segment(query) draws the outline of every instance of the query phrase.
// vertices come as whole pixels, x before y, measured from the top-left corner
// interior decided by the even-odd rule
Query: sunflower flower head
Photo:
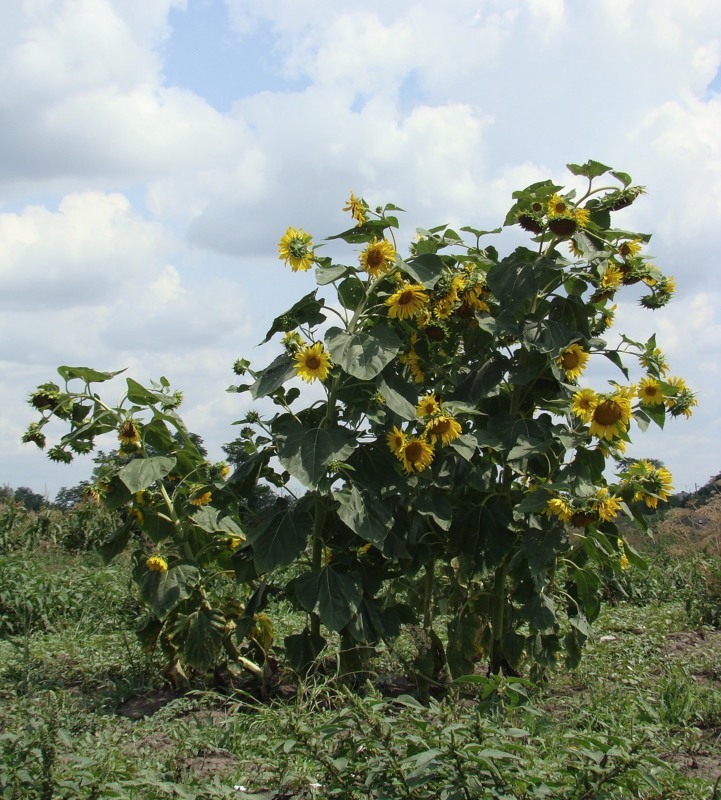
[[[162,556],[155,554],[146,559],[146,565],[147,569],[154,572],[165,573],[168,571],[168,563]]]
[[[664,403],[664,397],[661,385],[657,380],[650,376],[646,376],[639,382],[638,391],[638,396],[639,400],[642,405],[658,405]]]
[[[543,511],[544,515],[556,517],[565,523],[570,522],[573,514],[573,508],[564,498],[557,496],[549,499]]]
[[[591,414],[589,432],[601,439],[612,440],[625,434],[629,426],[632,409],[631,404],[632,390],[620,388],[608,395],[600,396],[596,405]]]
[[[279,245],[279,258],[291,267],[292,271],[307,271],[312,266],[314,257],[312,246],[312,236],[301,229],[296,229],[290,226],[281,238]]]
[[[324,349],[322,342],[317,342],[313,344],[300,347],[294,357],[295,362],[294,366],[296,375],[306,382],[310,383],[316,380],[325,381],[329,374],[332,366],[330,356]]]
[[[621,509],[621,503],[616,497],[612,496],[607,487],[600,487],[597,491],[591,505],[601,521],[610,521],[617,516]]]
[[[394,245],[389,241],[385,239],[378,240],[374,239],[360,255],[360,262],[363,269],[372,277],[377,278],[391,270],[394,266],[396,253]]]
[[[203,492],[195,493],[190,499],[190,503],[195,506],[198,507],[204,506],[210,504],[212,499],[212,495],[211,491],[201,491]]]
[[[139,431],[134,421],[129,419],[124,422],[121,426],[118,433],[118,438],[123,446],[134,448],[140,445],[140,436]]]
[[[429,299],[422,284],[412,284],[405,280],[400,289],[386,299],[385,303],[389,308],[388,312],[390,317],[400,319],[411,319],[421,314],[427,307],[429,303]]]
[[[585,423],[589,423],[593,417],[593,413],[599,401],[598,395],[591,389],[585,388],[574,393],[571,404],[571,412]]]
[[[426,424],[425,433],[433,444],[440,440],[442,445],[446,446],[461,436],[462,430],[460,423],[454,417],[441,414],[434,417]]]
[[[659,501],[665,502],[673,493],[672,474],[664,466],[655,466],[651,461],[644,459],[633,463],[624,476],[622,487],[634,491],[633,497],[634,501],[642,501],[649,508],[656,509]]]
[[[582,348],[578,343],[574,343],[562,350],[557,360],[557,364],[565,373],[567,379],[571,381],[576,381],[584,371],[589,358],[589,353]]]
[[[386,441],[389,449],[397,458],[400,455],[406,443],[406,434],[395,425],[392,430],[387,434]]]
[[[429,393],[420,399],[420,400],[416,407],[416,413],[419,418],[430,417],[440,413],[441,407],[437,397],[434,393]]]
[[[347,211],[351,213],[351,215],[358,225],[364,224],[367,220],[367,213],[368,206],[362,198],[357,198],[352,191],[350,197],[347,203],[343,208],[343,211]]]
[[[414,437],[407,440],[400,451],[397,455],[402,463],[405,471],[408,474],[418,473],[429,467],[433,459],[433,449],[424,437]]]

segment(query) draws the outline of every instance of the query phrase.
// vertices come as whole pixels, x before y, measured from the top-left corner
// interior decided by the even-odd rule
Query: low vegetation
[[[654,529],[655,538],[638,541],[650,564],[644,572],[633,566],[620,576],[606,576],[607,599],[578,670],[557,670],[540,684],[520,677],[478,674],[434,688],[428,702],[420,702],[411,667],[418,644],[412,632],[377,650],[351,692],[347,679],[337,680],[333,651],[302,681],[280,660],[269,698],[259,698],[256,685],[220,661],[203,678],[180,692],[158,652],[144,652],[135,632],[144,607],[133,593],[129,559],[120,558],[105,566],[93,548],[108,523],[98,505],[85,503],[67,511],[27,511],[10,499],[0,509],[0,632],[0,794],[5,800],[67,798],[245,798],[271,800],[310,798],[510,798],[562,798],[714,798],[719,797],[721,712],[721,554],[718,547],[721,498],[714,496],[702,506],[672,509]],[[274,619],[292,615],[291,609],[273,608]],[[78,517],[85,519],[85,537],[77,536]]]

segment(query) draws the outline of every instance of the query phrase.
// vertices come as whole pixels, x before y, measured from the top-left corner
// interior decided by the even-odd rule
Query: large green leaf
[[[355,449],[355,434],[342,428],[306,427],[289,415],[284,415],[275,421],[274,432],[277,437],[279,459],[288,472],[308,488],[316,488],[325,475],[330,464],[335,461],[344,462]]]
[[[153,457],[133,459],[118,471],[118,476],[132,494],[149,487],[158,480],[167,476],[172,470],[176,464],[176,458],[167,456],[157,456]]]
[[[554,273],[554,262],[539,258],[529,262],[525,261],[523,252],[517,251],[490,269],[487,275],[487,283],[493,294],[500,304],[501,308],[515,311],[527,302],[536,298],[544,287],[548,285]]]
[[[472,613],[466,606],[462,611],[450,620],[448,624],[448,643],[446,649],[446,660],[453,679],[472,674],[476,663],[482,655],[482,635],[487,624],[480,615]]]
[[[308,503],[302,501],[263,518],[258,526],[247,531],[247,536],[252,545],[256,569],[260,574],[291,563],[304,550],[308,537],[312,531],[313,520],[308,511]]]
[[[112,372],[103,372],[95,370],[91,368],[83,367],[60,366],[57,370],[60,375],[67,381],[74,379],[80,379],[88,383],[94,383],[103,382],[109,380],[125,371],[125,369]]]
[[[362,380],[369,380],[377,376],[397,354],[402,343],[396,333],[382,324],[378,324],[369,331],[361,331],[350,334],[337,328],[331,328],[326,335],[327,346],[333,362],[338,365],[347,373]]]
[[[200,508],[192,515],[192,519],[195,524],[203,530],[210,533],[219,532],[223,532],[238,536],[242,535],[243,532],[239,525],[229,516],[220,516],[218,510],[210,506],[205,506]]]
[[[391,374],[386,376],[380,376],[377,385],[379,391],[383,396],[386,406],[397,415],[407,420],[416,420],[416,406],[418,394],[416,387]]]
[[[301,675],[306,674],[326,645],[326,641],[321,635],[312,633],[307,627],[300,633],[286,636],[284,642],[287,658],[292,670]]]
[[[317,610],[322,623],[330,630],[338,632],[347,625],[359,608],[362,598],[362,590],[358,576],[329,564],[317,571],[307,572],[298,577],[294,583],[295,594],[302,607],[309,612]]]
[[[343,522],[360,537],[380,548],[394,521],[392,510],[378,497],[373,497],[366,491],[353,483],[350,489],[345,489],[334,494],[334,498],[339,502],[338,515]]]
[[[139,567],[140,574],[139,591],[141,597],[159,619],[163,619],[182,601],[189,597],[198,580],[199,574],[197,566],[186,562],[179,562],[171,567],[165,572],[148,570],[143,563]]]
[[[352,273],[352,268],[344,265],[336,265],[332,264],[329,266],[318,266],[315,271],[316,281],[318,285],[325,285],[346,276],[348,274]]]
[[[612,168],[594,160],[589,160],[582,165],[571,163],[566,165],[573,175],[594,178],[602,175],[611,170]]]
[[[417,256],[402,264],[402,269],[427,288],[433,288],[440,278],[442,274],[444,265],[442,259],[439,255],[431,253],[425,253]]]
[[[294,329],[303,324],[314,326],[320,324],[325,321],[326,317],[321,311],[325,304],[323,300],[317,300],[316,295],[317,289],[303,297],[286,312],[275,319],[261,344],[267,343],[275,333],[289,331]]]
[[[284,352],[277,357],[272,363],[261,372],[258,378],[250,387],[250,391],[252,398],[256,400],[262,397],[269,395],[283,385],[287,380],[295,375],[293,361],[289,355]]]
[[[552,633],[556,619],[555,607],[552,599],[543,593],[540,593],[532,598],[520,608],[521,617],[528,622],[532,629],[541,633]]]
[[[221,647],[224,630],[224,622],[220,613],[204,606],[202,606],[190,614],[180,616],[173,627],[172,639],[185,661],[192,667],[204,672],[213,664]]]
[[[469,373],[455,390],[449,399],[474,405],[479,403],[483,399],[498,393],[509,363],[505,357],[499,356],[493,356],[478,368]]]

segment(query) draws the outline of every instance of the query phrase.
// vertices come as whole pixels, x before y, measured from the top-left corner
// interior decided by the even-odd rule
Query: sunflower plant
[[[284,638],[286,657],[298,672],[309,670],[334,634],[338,642],[341,672],[359,670],[368,648],[407,627],[418,641],[414,669],[422,688],[442,675],[463,676],[484,661],[491,672],[542,674],[563,653],[576,664],[600,605],[600,572],[643,563],[620,533],[615,519],[624,514],[644,526],[638,500],[653,508],[673,490],[669,473],[648,463],[622,460],[633,431],[691,413],[697,399],[681,378],[669,375],[669,365],[654,337],[643,343],[612,333],[616,295],[636,291],[642,308],[655,309],[668,303],[675,287],[644,252],[651,236],[613,227],[612,216],[645,193],[628,175],[593,161],[568,167],[583,190],[570,190],[546,180],[516,192],[504,225],[518,225],[529,234],[529,243],[502,257],[485,237],[500,232],[442,226],[421,230],[404,251],[397,244],[399,208],[391,204],[374,208],[353,194],[346,206],[354,225],[329,239],[349,246],[347,264],[317,253],[312,235],[291,226],[279,240],[279,257],[293,272],[314,270],[317,287],[272,322],[263,342],[278,338],[279,354],[263,369],[239,358],[234,371],[243,380],[228,391],[249,395],[257,406],[241,421],[248,457],[229,489],[198,472],[180,470],[180,530],[193,530],[191,503],[204,497],[241,544],[229,555],[236,578],[254,589],[244,613],[246,634],[265,591],[280,592],[305,615],[305,626]],[[228,500],[260,476],[287,490],[261,518],[241,519]],[[40,444],[42,422],[54,414],[80,429],[67,393],[49,405],[42,386],[35,404],[43,418],[25,437]],[[617,379],[599,387],[586,380],[600,360],[618,369]],[[181,556],[205,575],[204,548]],[[124,503],[132,503],[132,491],[118,475]],[[176,547],[181,540],[167,526],[162,529]],[[66,453],[70,439],[49,451]],[[146,572],[164,575],[157,561]]]

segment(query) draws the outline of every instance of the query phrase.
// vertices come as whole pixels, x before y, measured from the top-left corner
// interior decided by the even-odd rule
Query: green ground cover
[[[270,698],[260,699],[252,681],[219,665],[215,671],[183,692],[174,687],[158,654],[142,652],[134,631],[143,608],[133,597],[129,563],[121,559],[106,566],[91,549],[69,550],[61,534],[24,542],[23,527],[16,527],[0,556],[0,797],[21,800],[65,798],[330,798],[514,798],[647,798],[716,798],[721,765],[721,636],[713,625],[721,563],[714,553],[674,553],[679,536],[657,547],[645,572],[632,568],[607,588],[608,598],[578,670],[555,672],[541,686],[520,678],[478,675],[437,689],[426,704],[419,703],[408,667],[415,644],[411,635],[389,645],[371,660],[371,669],[352,689],[335,681],[333,650],[303,682],[280,662]]]

